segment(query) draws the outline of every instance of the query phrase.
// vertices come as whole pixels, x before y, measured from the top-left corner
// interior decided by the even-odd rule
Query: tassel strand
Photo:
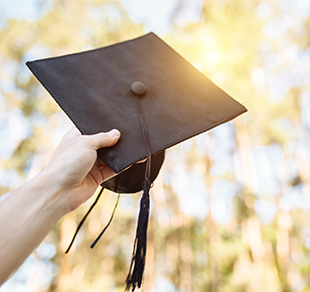
[[[147,231],[149,216],[149,203],[150,205],[149,191],[151,184],[149,180],[145,180],[144,185],[143,191],[143,195],[140,201],[140,211],[138,219],[138,223],[136,233],[131,263],[128,275],[126,281],[126,287],[125,291],[129,291],[131,287],[133,292],[137,286],[139,289],[141,286],[145,264],[147,243]]]

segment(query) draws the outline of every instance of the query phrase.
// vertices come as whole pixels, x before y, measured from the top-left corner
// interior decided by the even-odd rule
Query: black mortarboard
[[[159,171],[164,159],[164,150],[176,144],[230,120],[245,112],[245,108],[213,83],[152,32],[138,38],[99,49],[68,55],[28,62],[27,65],[36,77],[49,92],[83,134],[91,134],[108,131],[115,128],[121,131],[121,138],[115,146],[98,150],[98,156],[115,172],[122,172],[115,177],[103,183],[102,186],[116,192],[128,193],[144,190],[140,205],[140,211],[132,261],[127,281],[127,289],[140,287],[145,263],[146,235],[149,207],[149,188]],[[134,164],[146,158],[144,163]]]

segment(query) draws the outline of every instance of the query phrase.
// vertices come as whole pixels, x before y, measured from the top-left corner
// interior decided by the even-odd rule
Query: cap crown
[[[141,109],[147,130],[152,154],[168,148],[180,142],[230,120],[246,111],[245,107],[236,101],[214,84],[198,70],[188,62],[157,36],[153,32],[138,38],[99,49],[63,56],[27,62],[29,68],[57,102],[83,134],[92,134],[117,128],[122,134],[121,138],[115,146],[98,150],[98,155],[113,171],[120,172],[132,164],[145,158],[147,154],[135,98],[140,98]],[[131,86],[135,82],[142,82],[147,92],[139,96],[132,91]]]

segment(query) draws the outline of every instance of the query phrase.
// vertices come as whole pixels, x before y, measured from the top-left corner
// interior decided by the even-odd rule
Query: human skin
[[[116,174],[97,157],[97,149],[112,146],[117,143],[120,137],[120,132],[116,130],[112,130],[107,133],[101,133],[93,135],[81,135],[79,131],[74,127],[64,136],[46,167],[35,177],[11,193],[4,201],[0,203],[0,285],[20,266],[31,253],[43,240],[56,223],[65,215],[75,209],[90,198],[101,183]]]

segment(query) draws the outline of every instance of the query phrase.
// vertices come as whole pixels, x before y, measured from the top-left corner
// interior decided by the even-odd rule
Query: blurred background
[[[148,249],[143,291],[185,292],[250,291],[278,292],[283,291],[310,291],[310,135],[310,0],[125,0],[119,1],[97,0],[0,0],[0,200],[4,199],[17,187],[36,174],[44,167],[61,138],[73,125],[25,66],[26,61],[87,50],[134,38],[152,30],[215,83],[248,108],[249,112],[229,122],[166,151],[166,160],[151,192],[151,214],[148,232]],[[77,225],[88,209],[94,198],[63,218],[11,279],[0,288],[0,292],[55,291],[124,291],[124,283],[129,268],[139,206],[140,195],[122,195],[113,222],[94,250],[88,248],[108,221],[118,196],[106,190],[98,205],[89,216],[68,255],[64,254]]]

